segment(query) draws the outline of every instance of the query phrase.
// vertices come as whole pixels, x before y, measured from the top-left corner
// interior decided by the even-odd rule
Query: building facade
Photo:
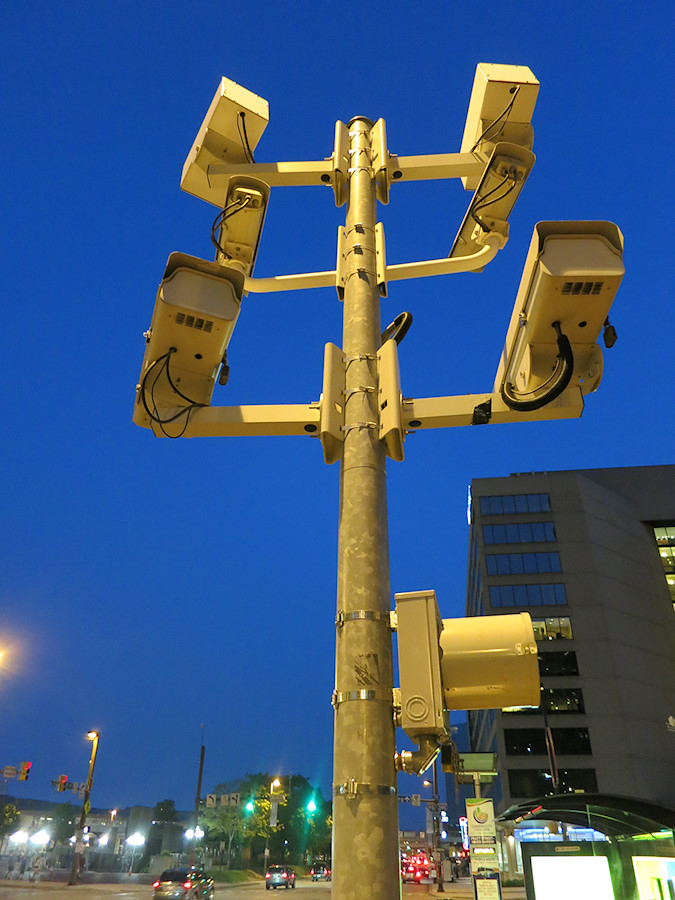
[[[473,480],[471,487],[469,554],[466,611],[468,616],[509,614],[526,610],[532,616],[539,653],[542,689],[540,707],[469,712],[471,750],[497,752],[500,775],[493,794],[498,812],[521,801],[553,793],[584,791],[631,796],[675,809],[675,466],[528,473]]]

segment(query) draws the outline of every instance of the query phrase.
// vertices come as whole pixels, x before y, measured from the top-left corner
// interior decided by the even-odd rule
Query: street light
[[[125,840],[127,844],[132,847],[132,857],[129,871],[130,875],[133,871],[133,866],[135,858],[136,849],[144,845],[145,843],[145,837],[136,831],[135,833],[130,836]]]
[[[87,779],[85,785],[83,803],[78,830],[75,843],[75,848],[69,881],[69,885],[74,885],[78,883],[83,860],[84,838],[87,815],[91,809],[90,796],[99,740],[99,733],[93,729],[86,733],[86,739],[92,741],[92,748]]]

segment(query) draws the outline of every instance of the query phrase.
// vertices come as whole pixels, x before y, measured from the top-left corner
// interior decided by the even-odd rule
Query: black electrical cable
[[[504,382],[501,389],[502,398],[509,408],[519,411],[534,411],[555,400],[567,387],[571,379],[574,368],[574,357],[570,342],[566,335],[561,332],[560,321],[551,324],[556,331],[559,354],[556,366],[551,376],[544,384],[540,385],[532,391],[521,393],[515,391],[512,384]],[[548,384],[552,386],[547,390]]]
[[[250,195],[247,196],[238,201],[234,201],[218,213],[213,222],[211,230],[211,242],[219,252],[229,259],[231,257],[218,241],[217,232],[222,226],[226,220],[249,205],[251,201]]]
[[[470,152],[473,152],[479,144],[483,141],[490,130],[505,116],[507,116],[497,134],[498,135],[506,124],[508,120],[508,116],[514,104],[521,87],[519,84],[515,89],[513,94],[509,102],[502,112],[482,133],[471,148]]]
[[[473,219],[484,231],[489,232],[489,228],[477,214],[477,213],[506,198],[515,188],[517,184],[517,180],[515,176],[508,173],[498,185],[485,195],[475,199],[470,208],[469,213]],[[484,202],[499,190],[505,186],[508,182],[512,182],[510,186],[504,193],[488,202]]]
[[[247,135],[245,120],[245,113],[241,110],[237,117],[237,126],[242,145],[248,158],[248,160],[251,164],[255,163],[252,150],[251,150]]]
[[[169,358],[176,350],[172,347],[167,353],[159,357],[151,363],[142,380],[140,393],[144,408],[151,420],[162,426],[177,420],[187,414],[188,418],[193,409],[205,406],[205,404],[198,403],[189,398],[178,389],[172,380],[169,369]],[[191,405],[182,409],[178,413],[167,419],[160,418],[157,414],[158,409],[154,394],[155,385],[165,370],[171,388],[179,396]],[[162,364],[150,387],[150,398],[152,402],[153,410],[149,407],[146,396],[147,384],[150,374],[159,363]]]

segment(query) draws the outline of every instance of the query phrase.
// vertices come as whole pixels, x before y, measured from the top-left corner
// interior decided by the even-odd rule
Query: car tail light
[[[152,889],[156,889],[159,888],[160,884],[160,881],[155,881],[152,886],[154,888]]]
[[[287,878],[288,876],[289,875],[285,872],[283,872],[282,875],[283,878]]]
[[[270,873],[268,873],[270,872],[266,873],[265,878],[268,879],[270,878]]]
[[[189,890],[190,886],[191,888],[191,882],[189,881],[185,881],[182,886],[185,890]]]

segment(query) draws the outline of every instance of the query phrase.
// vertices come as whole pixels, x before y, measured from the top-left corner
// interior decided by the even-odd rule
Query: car
[[[153,900],[167,900],[177,898],[181,900],[213,900],[215,894],[214,881],[206,875],[204,871],[195,867],[186,867],[168,869],[162,872],[158,878],[153,884]]]
[[[273,865],[268,868],[265,877],[265,887],[267,891],[271,888],[283,887],[286,889],[291,888],[295,888],[295,882],[296,878],[294,870],[290,866]]]
[[[321,880],[330,881],[331,879],[331,869],[324,863],[320,861],[315,861],[312,865],[310,871],[311,881],[317,881]]]

